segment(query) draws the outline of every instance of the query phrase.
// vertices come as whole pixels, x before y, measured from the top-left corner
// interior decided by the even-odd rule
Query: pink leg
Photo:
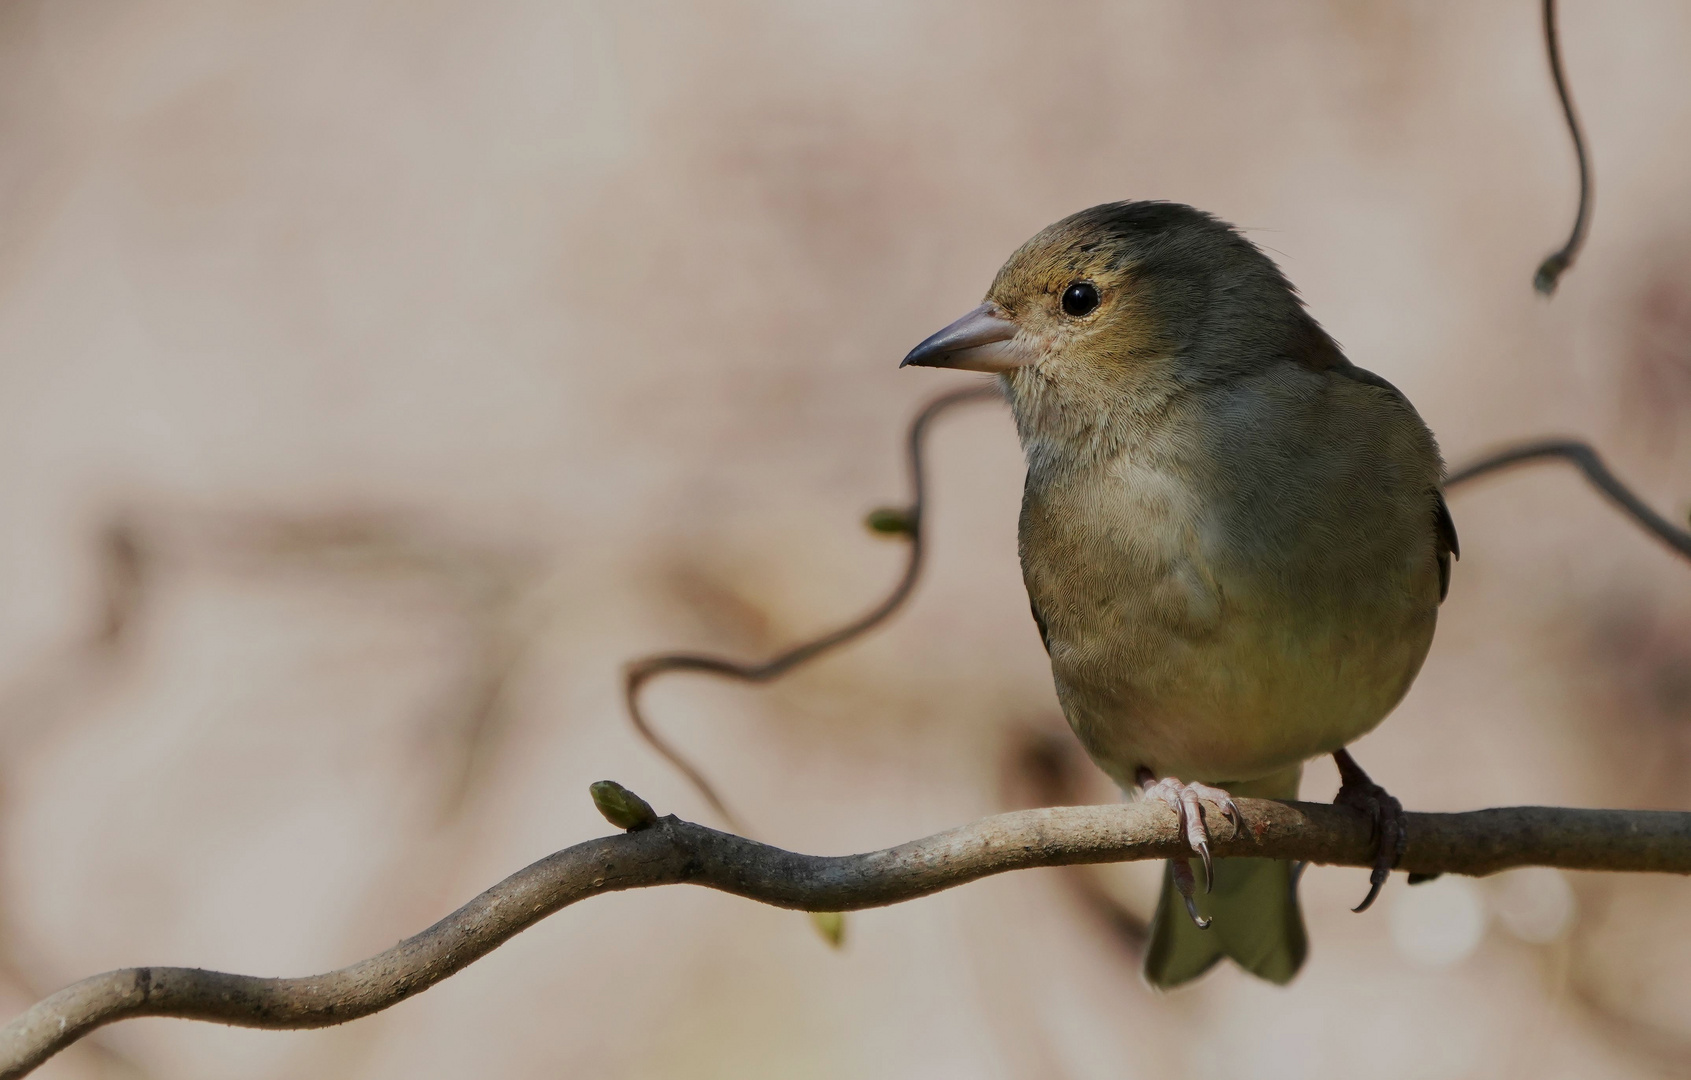
[[[1201,858],[1206,870],[1206,892],[1213,888],[1213,863],[1209,845],[1209,831],[1204,818],[1203,799],[1218,806],[1237,832],[1241,826],[1242,818],[1238,807],[1230,794],[1222,789],[1197,783],[1185,784],[1172,778],[1157,779],[1148,768],[1141,767],[1135,776],[1146,798],[1162,802],[1176,812],[1188,844]],[[1209,921],[1198,914],[1194,900],[1195,883],[1189,860],[1182,858],[1171,860],[1174,882],[1184,901],[1190,917],[1201,928],[1207,928]]]

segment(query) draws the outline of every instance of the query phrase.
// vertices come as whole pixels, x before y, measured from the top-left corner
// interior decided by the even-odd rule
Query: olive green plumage
[[[1337,750],[1372,729],[1404,696],[1428,651],[1457,543],[1440,490],[1443,466],[1433,436],[1404,396],[1384,380],[1351,364],[1315,321],[1272,261],[1228,225],[1189,207],[1167,203],[1115,203],[1074,214],[1032,237],[1000,270],[982,306],[918,347],[905,362],[996,372],[1011,404],[1028,464],[1020,528],[1023,574],[1065,716],[1095,761],[1127,791],[1147,775],[1217,785],[1235,793],[1295,797],[1302,761]],[[1215,912],[1212,929],[1198,930],[1166,889],[1147,959],[1147,976],[1163,986],[1201,975],[1223,953],[1277,983],[1293,977],[1307,948],[1287,865],[1240,859],[1217,864],[1214,892],[1197,900]]]

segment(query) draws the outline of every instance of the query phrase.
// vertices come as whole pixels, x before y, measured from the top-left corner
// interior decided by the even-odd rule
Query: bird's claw
[[[1172,875],[1175,886],[1181,896],[1189,916],[1199,929],[1208,929],[1212,920],[1201,915],[1197,908],[1194,896],[1195,884],[1189,860],[1183,858],[1171,860]]]
[[[1242,826],[1242,814],[1232,796],[1223,789],[1197,783],[1185,784],[1172,778],[1157,780],[1149,770],[1141,768],[1137,777],[1145,797],[1166,804],[1178,814],[1180,828],[1189,846],[1199,857],[1205,869],[1205,892],[1212,891],[1214,876],[1209,833],[1202,804],[1206,799],[1217,805],[1237,833]],[[1198,914],[1194,901],[1195,883],[1189,861],[1185,859],[1172,860],[1175,887],[1180,893],[1193,920],[1201,928],[1207,928],[1211,922]]]
[[[1408,846],[1405,814],[1401,802],[1372,781],[1346,750],[1341,749],[1333,754],[1341,775],[1341,787],[1333,803],[1358,810],[1370,818],[1376,843],[1375,861],[1371,871],[1369,891],[1361,903],[1351,910],[1358,913],[1368,909],[1379,895],[1391,871],[1401,860]]]

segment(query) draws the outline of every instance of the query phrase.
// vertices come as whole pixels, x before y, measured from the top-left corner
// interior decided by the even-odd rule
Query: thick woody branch
[[[139,1016],[170,1016],[251,1027],[285,1029],[335,1025],[382,1010],[436,984],[557,910],[592,895],[660,885],[692,883],[797,911],[845,911],[902,902],[998,873],[1034,867],[1156,859],[1183,853],[1174,813],[1156,804],[1054,808],[1007,813],[874,853],[837,857],[800,855],[671,817],[653,820],[638,812],[640,804],[619,818],[638,829],[569,847],[508,877],[432,927],[372,958],[328,974],[298,978],[263,978],[184,968],[133,968],[91,977],[50,996],[0,1030],[0,1080],[23,1076],[60,1050],[102,1025]],[[1691,873],[1691,813],[1519,807],[1454,814],[1409,814],[1409,847],[1399,868],[1413,873],[1487,874],[1517,865],[1545,865],[1571,869]],[[1360,867],[1373,862],[1370,824],[1361,814],[1331,805],[1241,800],[1245,826],[1238,835],[1215,840],[1217,856],[1261,856]]]

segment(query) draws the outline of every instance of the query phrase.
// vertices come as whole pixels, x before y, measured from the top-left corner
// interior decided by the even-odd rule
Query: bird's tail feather
[[[1256,858],[1215,859],[1215,886],[1206,894],[1203,867],[1195,858],[1192,863],[1197,882],[1199,911],[1211,919],[1210,927],[1202,930],[1192,922],[1173,883],[1172,868],[1165,868],[1164,882],[1145,957],[1145,976],[1152,985],[1169,989],[1202,975],[1225,955],[1261,978],[1283,985],[1294,977],[1307,955],[1307,938],[1297,898],[1294,863]],[[1254,782],[1224,785],[1239,797],[1295,797],[1302,766]]]

